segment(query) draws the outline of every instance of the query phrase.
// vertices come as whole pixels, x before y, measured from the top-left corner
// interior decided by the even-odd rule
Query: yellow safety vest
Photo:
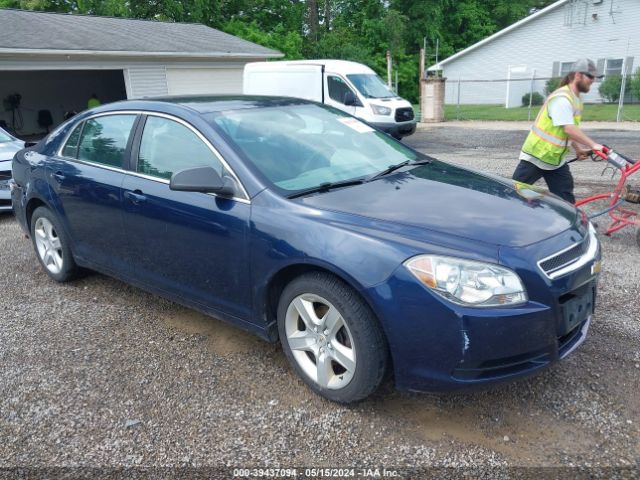
[[[101,103],[98,99],[94,98],[90,98],[88,101],[88,103],[87,108],[89,109],[97,107],[101,105]]]
[[[522,151],[546,163],[556,166],[560,164],[568,149],[569,138],[565,132],[563,126],[554,126],[551,118],[548,113],[548,106],[553,99],[560,97],[566,97],[570,102],[573,108],[573,113],[574,125],[580,125],[583,103],[581,99],[575,95],[568,85],[560,88],[549,95],[539,113],[528,135],[522,148]]]

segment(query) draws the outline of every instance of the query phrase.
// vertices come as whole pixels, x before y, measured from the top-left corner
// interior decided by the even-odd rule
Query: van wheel
[[[303,275],[290,283],[281,295],[278,308],[278,329],[284,352],[296,372],[313,391],[330,400],[341,403],[350,403],[364,399],[376,390],[381,382],[387,367],[388,351],[384,336],[372,311],[355,291],[337,278],[328,274],[318,272]]]
[[[79,269],[74,260],[69,247],[69,242],[56,217],[47,207],[38,207],[33,213],[31,220],[31,236],[36,253],[40,262],[49,276],[59,282],[65,282],[75,277],[78,273]]]

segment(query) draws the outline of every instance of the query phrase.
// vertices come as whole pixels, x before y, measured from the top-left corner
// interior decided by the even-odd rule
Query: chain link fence
[[[546,97],[559,86],[560,78],[538,77],[534,74],[527,78],[523,76],[505,79],[447,78],[445,86],[445,120],[486,120],[533,121]],[[592,84],[590,92],[582,95],[585,105],[583,121],[625,121],[640,122],[640,73],[630,75],[609,75],[602,79],[596,79]]]

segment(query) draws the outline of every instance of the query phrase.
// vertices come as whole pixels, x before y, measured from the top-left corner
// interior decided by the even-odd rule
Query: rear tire
[[[388,353],[386,341],[378,322],[373,313],[357,292],[335,277],[326,273],[316,272],[303,275],[292,281],[284,290],[280,298],[278,309],[278,329],[284,352],[295,371],[314,392],[332,401],[343,403],[351,403],[364,399],[378,388],[387,369]]]
[[[79,269],[74,260],[69,245],[69,241],[56,216],[48,208],[40,206],[34,211],[31,220],[31,236],[35,251],[39,261],[44,268],[46,273],[53,279],[59,282],[65,282],[70,280],[77,276]]]

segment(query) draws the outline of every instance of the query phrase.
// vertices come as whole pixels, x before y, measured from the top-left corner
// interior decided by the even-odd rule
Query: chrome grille
[[[396,111],[395,116],[395,120],[399,122],[410,121],[414,119],[414,113],[412,108],[411,107],[407,107],[405,108],[398,108]]]
[[[590,244],[590,237],[588,234],[581,243],[577,244],[570,248],[546,259],[539,264],[541,269],[548,275],[577,261],[588,251]]]

